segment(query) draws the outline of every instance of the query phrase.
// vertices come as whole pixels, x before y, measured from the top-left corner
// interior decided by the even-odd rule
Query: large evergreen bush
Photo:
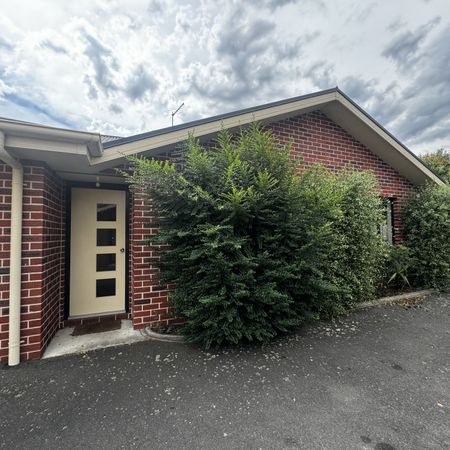
[[[185,167],[178,173],[172,163],[132,158],[133,172],[129,181],[137,188],[148,192],[161,217],[159,235],[149,244],[163,246],[158,263],[163,281],[177,284],[172,297],[176,315],[184,319],[183,332],[189,339],[205,346],[256,340],[265,342],[278,334],[290,331],[306,320],[341,313],[355,302],[372,295],[381,240],[376,231],[380,204],[371,175],[351,173],[335,176],[317,167],[298,176],[289,156],[289,149],[278,146],[270,133],[255,125],[233,137],[227,132],[221,133],[216,145],[205,148],[193,139],[189,140]]]
[[[321,277],[327,282],[330,288],[327,295],[320,295],[317,305],[321,317],[331,317],[344,313],[358,302],[372,299],[380,280],[387,245],[381,238],[378,225],[382,223],[382,203],[378,193],[375,176],[368,172],[344,171],[337,174],[330,173],[317,166],[303,173],[301,180],[302,192],[312,192],[315,197],[315,205],[323,204],[321,210],[314,210],[314,205],[307,205],[314,217],[325,217],[329,226],[325,250],[322,255]]]
[[[445,288],[450,288],[450,185],[440,186],[428,185],[412,196],[405,208],[405,223],[406,243],[410,250],[411,255],[414,261],[414,266],[412,270],[415,284],[426,287]]]

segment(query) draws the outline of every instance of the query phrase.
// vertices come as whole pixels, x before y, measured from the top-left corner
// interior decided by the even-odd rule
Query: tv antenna
[[[184,105],[184,101],[175,111],[171,113],[172,127],[174,126],[174,117]]]

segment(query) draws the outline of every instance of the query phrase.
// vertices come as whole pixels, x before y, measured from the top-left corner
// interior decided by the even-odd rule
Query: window
[[[100,297],[113,296],[116,294],[116,280],[113,278],[109,279],[102,279],[96,280],[96,297]]]
[[[97,254],[96,257],[96,268],[97,272],[109,271],[113,271],[116,270],[116,254],[114,253],[108,253],[104,254]]]
[[[104,204],[100,203],[98,204],[97,205],[97,221],[116,221],[116,205],[114,204]]]
[[[116,230],[114,229],[97,229],[97,246],[115,246],[116,244]]]
[[[393,214],[393,206],[394,200],[391,198],[382,198],[383,202],[384,210],[385,211],[383,221],[380,227],[380,233],[384,240],[390,244],[394,243],[393,236],[394,238]]]

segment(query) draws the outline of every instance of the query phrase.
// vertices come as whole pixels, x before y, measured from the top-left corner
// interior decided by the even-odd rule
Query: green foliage
[[[401,288],[406,286],[410,286],[410,282],[409,278],[414,266],[414,259],[412,258],[410,249],[404,245],[396,245],[394,246],[389,246],[386,260],[383,283],[386,286],[391,285],[389,286]]]
[[[422,157],[422,160],[436,172],[442,179],[448,183],[450,183],[450,151],[441,148],[433,152],[428,153]]]
[[[311,189],[326,203],[322,211],[313,211],[314,215],[326,218],[330,227],[329,234],[326,239],[326,248],[323,256],[322,276],[332,288],[328,295],[320,299],[320,315],[324,317],[332,317],[343,313],[359,302],[373,298],[380,278],[386,247],[380,236],[378,225],[382,223],[382,203],[377,193],[375,177],[370,173],[345,171],[336,175],[328,173],[319,168],[316,172],[317,177]],[[305,172],[303,179],[311,177],[311,173]]]
[[[375,192],[374,178],[369,174],[349,172],[336,176],[317,166],[298,176],[289,156],[289,149],[278,146],[270,132],[253,125],[234,137],[225,131],[221,133],[215,147],[203,148],[194,138],[189,138],[186,165],[178,174],[171,163],[132,158],[133,172],[128,181],[137,188],[147,191],[161,216],[159,234],[149,243],[153,249],[163,246],[158,263],[162,279],[178,286],[172,296],[176,315],[184,319],[182,330],[189,340],[206,346],[254,341],[266,342],[277,335],[288,332],[308,320],[332,316],[344,312],[356,302],[372,296],[376,282],[382,245],[377,229],[380,218],[380,201]]]
[[[415,261],[413,272],[416,284],[426,287],[445,288],[450,287],[450,185],[438,186],[428,185],[412,196],[405,208],[405,230],[407,238],[406,244],[410,248],[411,254]]]

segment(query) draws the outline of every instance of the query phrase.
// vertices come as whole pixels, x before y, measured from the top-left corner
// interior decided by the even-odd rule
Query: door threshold
[[[121,314],[125,314],[126,310],[122,309],[124,310],[113,311],[101,313],[92,314],[78,315],[69,316],[66,320],[72,320],[87,319],[100,317],[116,315]]]

